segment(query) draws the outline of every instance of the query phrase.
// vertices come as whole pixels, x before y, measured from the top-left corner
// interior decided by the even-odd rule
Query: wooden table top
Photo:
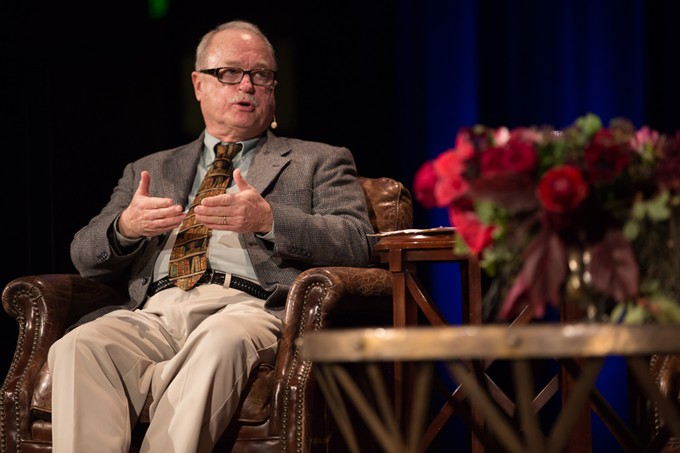
[[[680,353],[680,325],[621,325],[590,323],[564,324],[555,323],[522,325],[509,327],[504,325],[415,327],[391,328],[343,329],[309,333],[300,342],[303,358],[317,362],[418,361],[460,359],[519,359],[575,357],[640,356],[667,353]]]

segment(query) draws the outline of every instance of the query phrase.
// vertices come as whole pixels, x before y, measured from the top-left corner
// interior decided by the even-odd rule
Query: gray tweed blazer
[[[267,301],[267,308],[278,309],[284,305],[288,288],[298,274],[307,268],[321,266],[366,266],[374,240],[368,234],[373,232],[367,213],[363,192],[357,180],[354,160],[349,150],[320,143],[277,137],[270,132],[254,158],[248,173],[248,182],[259,191],[272,207],[275,227],[275,243],[267,242],[250,233],[240,235],[240,242],[249,255],[259,280],[264,288],[274,292]],[[144,303],[148,286],[151,282],[154,263],[167,238],[167,234],[145,239],[133,250],[122,253],[115,248],[110,240],[113,222],[122,210],[128,206],[139,183],[141,170],[148,170],[151,175],[150,194],[159,197],[169,197],[181,205],[186,204],[203,144],[202,134],[197,140],[180,147],[151,154],[127,165],[106,206],[84,227],[76,233],[71,245],[71,259],[82,276],[102,282],[126,281],[130,299],[127,308],[134,309]]]

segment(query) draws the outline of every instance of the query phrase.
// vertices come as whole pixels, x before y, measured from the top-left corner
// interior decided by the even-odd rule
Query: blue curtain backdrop
[[[495,127],[537,124],[563,128],[588,111],[597,114],[606,122],[616,117],[627,117],[638,127],[647,124],[668,133],[680,126],[672,101],[678,98],[676,59],[679,35],[672,23],[678,20],[680,9],[676,2],[647,2],[637,0],[467,1],[414,1],[401,0],[397,12],[397,69],[402,111],[400,132],[403,172],[411,179],[417,166],[453,145],[456,132],[462,126],[480,123]],[[627,412],[625,366],[619,359],[608,360],[598,387],[625,419]],[[451,321],[460,322],[460,299],[452,296],[451,276],[457,273],[453,266],[434,266],[430,276],[433,295]],[[594,451],[620,451],[619,447],[597,418],[593,416]],[[415,216],[428,219],[428,226],[448,225],[446,214],[438,209]]]

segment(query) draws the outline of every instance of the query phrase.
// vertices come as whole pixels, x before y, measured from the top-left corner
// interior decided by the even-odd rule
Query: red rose
[[[496,227],[483,224],[479,219],[473,209],[471,209],[471,203],[467,204],[461,203],[454,203],[449,208],[449,218],[451,225],[455,227],[457,232],[464,240],[472,254],[477,255],[492,243],[492,233]]]
[[[629,140],[623,141],[619,139],[608,129],[600,129],[593,137],[584,150],[586,164],[588,171],[590,180],[595,184],[611,182],[620,175],[629,163],[632,150]]]
[[[660,187],[668,189],[680,190],[680,130],[673,138],[669,138],[664,144],[662,151],[662,157],[658,162],[655,171],[656,176]]]
[[[506,149],[502,147],[489,147],[481,155],[479,160],[480,166],[480,178],[491,178],[508,172],[505,159]]]
[[[537,143],[543,141],[543,134],[539,131],[534,128],[518,127],[509,132],[509,139],[524,142]]]
[[[536,206],[535,189],[535,171],[538,159],[536,152],[532,144],[516,139],[511,139],[502,146],[485,148],[479,155],[479,174],[469,182],[468,196],[497,203],[512,211],[521,211],[531,209]]]
[[[484,126],[475,126],[473,127],[464,127],[459,130],[456,136],[455,149],[460,154],[463,159],[468,159],[473,156],[477,152],[486,149],[490,144],[490,138],[489,133],[493,131]]]
[[[506,166],[510,171],[520,173],[532,173],[536,168],[538,160],[536,151],[533,145],[525,141],[511,139],[506,146],[507,150],[505,158]]]
[[[539,182],[537,190],[537,195],[545,210],[558,213],[562,213],[575,210],[587,196],[589,192],[589,188],[579,168],[575,166],[566,165],[554,168],[545,173]]]
[[[522,173],[526,174],[535,170],[537,163],[537,155],[532,145],[528,143],[516,140],[510,140],[502,147],[492,147],[485,150],[482,154],[480,160],[480,178],[488,178],[500,175]]]
[[[426,161],[416,172],[413,185],[414,192],[414,196],[419,203],[427,209],[433,208],[437,206],[437,202],[434,194],[437,181],[437,178],[432,161]]]
[[[445,206],[462,196],[467,190],[468,185],[463,176],[465,168],[465,156],[457,151],[457,149],[449,149],[438,156],[433,163],[433,168],[437,178],[434,194],[438,205]]]
[[[470,131],[463,127],[458,133],[456,137],[455,145],[455,149],[458,154],[462,159],[466,160],[471,157],[474,153],[474,147],[472,142],[470,138]]]

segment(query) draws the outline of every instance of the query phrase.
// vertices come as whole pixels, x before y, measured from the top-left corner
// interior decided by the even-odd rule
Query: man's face
[[[239,84],[223,84],[214,76],[193,71],[192,78],[196,97],[199,101],[208,132],[224,141],[235,141],[253,138],[264,132],[272,121],[275,105],[274,90],[275,86],[263,86],[253,85],[249,75],[245,75]],[[257,69],[266,69],[275,70],[275,62],[266,45],[260,38],[244,30],[226,30],[215,34],[208,49],[207,56],[200,69],[209,69],[223,67],[234,67],[246,70]]]

